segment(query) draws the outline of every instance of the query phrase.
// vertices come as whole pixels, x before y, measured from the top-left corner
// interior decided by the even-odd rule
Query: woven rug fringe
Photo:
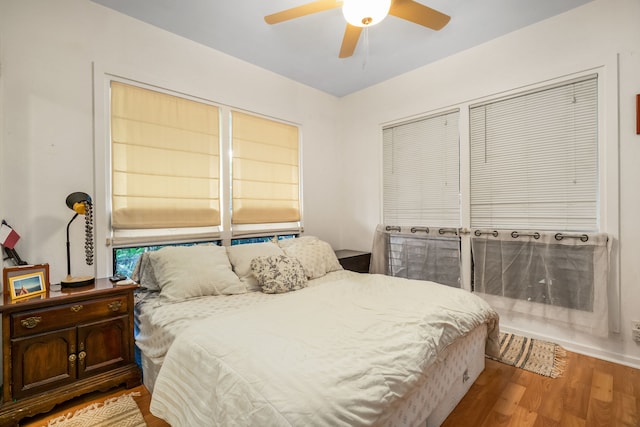
[[[562,376],[566,368],[567,364],[567,353],[565,349],[557,345],[555,349],[554,360],[554,365],[551,373],[554,378]]]
[[[128,397],[137,397],[142,394],[139,392],[132,392],[104,400],[106,401],[91,404],[85,407],[79,409],[72,413],[70,412],[50,420],[49,421],[47,427],[53,427],[63,423],[74,417],[79,416],[85,413],[99,408],[103,406],[107,406],[117,402]]]
[[[566,359],[567,353],[565,349],[555,343],[537,339],[534,339],[510,333],[500,332],[500,355],[496,357],[487,356],[488,358],[542,375],[553,378],[557,378],[563,375],[567,365]]]

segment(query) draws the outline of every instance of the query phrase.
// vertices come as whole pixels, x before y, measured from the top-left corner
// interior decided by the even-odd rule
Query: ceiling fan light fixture
[[[389,11],[391,3],[391,0],[344,0],[342,9],[344,17],[349,24],[360,27],[367,27],[381,22],[387,15]]]

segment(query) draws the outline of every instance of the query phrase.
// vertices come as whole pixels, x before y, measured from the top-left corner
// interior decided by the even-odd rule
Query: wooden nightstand
[[[356,272],[364,273],[368,273],[369,271],[371,253],[367,252],[351,250],[336,250],[335,252],[338,259],[340,263],[344,269]]]
[[[2,402],[0,406],[0,426],[17,426],[20,419],[51,410],[57,404],[86,393],[98,390],[103,391],[123,383],[129,388],[137,386],[141,383],[140,371],[134,360],[134,349],[133,292],[137,285],[115,286],[106,279],[98,279],[94,285],[62,291],[59,286],[55,286],[45,294],[22,301],[10,301],[5,298],[0,308],[2,316],[3,371]]]

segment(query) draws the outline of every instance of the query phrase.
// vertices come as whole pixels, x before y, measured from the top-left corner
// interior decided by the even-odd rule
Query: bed
[[[152,394],[151,412],[176,427],[197,425],[292,426],[439,426],[484,368],[484,354],[495,355],[498,349],[498,315],[487,303],[469,292],[433,283],[343,270],[327,242],[309,236],[285,241],[242,245],[226,248],[213,245],[187,248],[167,248],[141,257],[133,276],[149,291],[136,306],[136,319],[139,331],[136,341],[142,355],[143,381]]]

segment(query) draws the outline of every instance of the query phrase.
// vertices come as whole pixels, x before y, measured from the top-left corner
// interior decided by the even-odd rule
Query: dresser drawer
[[[53,307],[22,312],[11,315],[12,334],[12,338],[20,337],[76,325],[79,323],[120,315],[128,313],[128,300],[125,294],[121,296],[96,300],[84,301],[79,301],[75,303]]]

